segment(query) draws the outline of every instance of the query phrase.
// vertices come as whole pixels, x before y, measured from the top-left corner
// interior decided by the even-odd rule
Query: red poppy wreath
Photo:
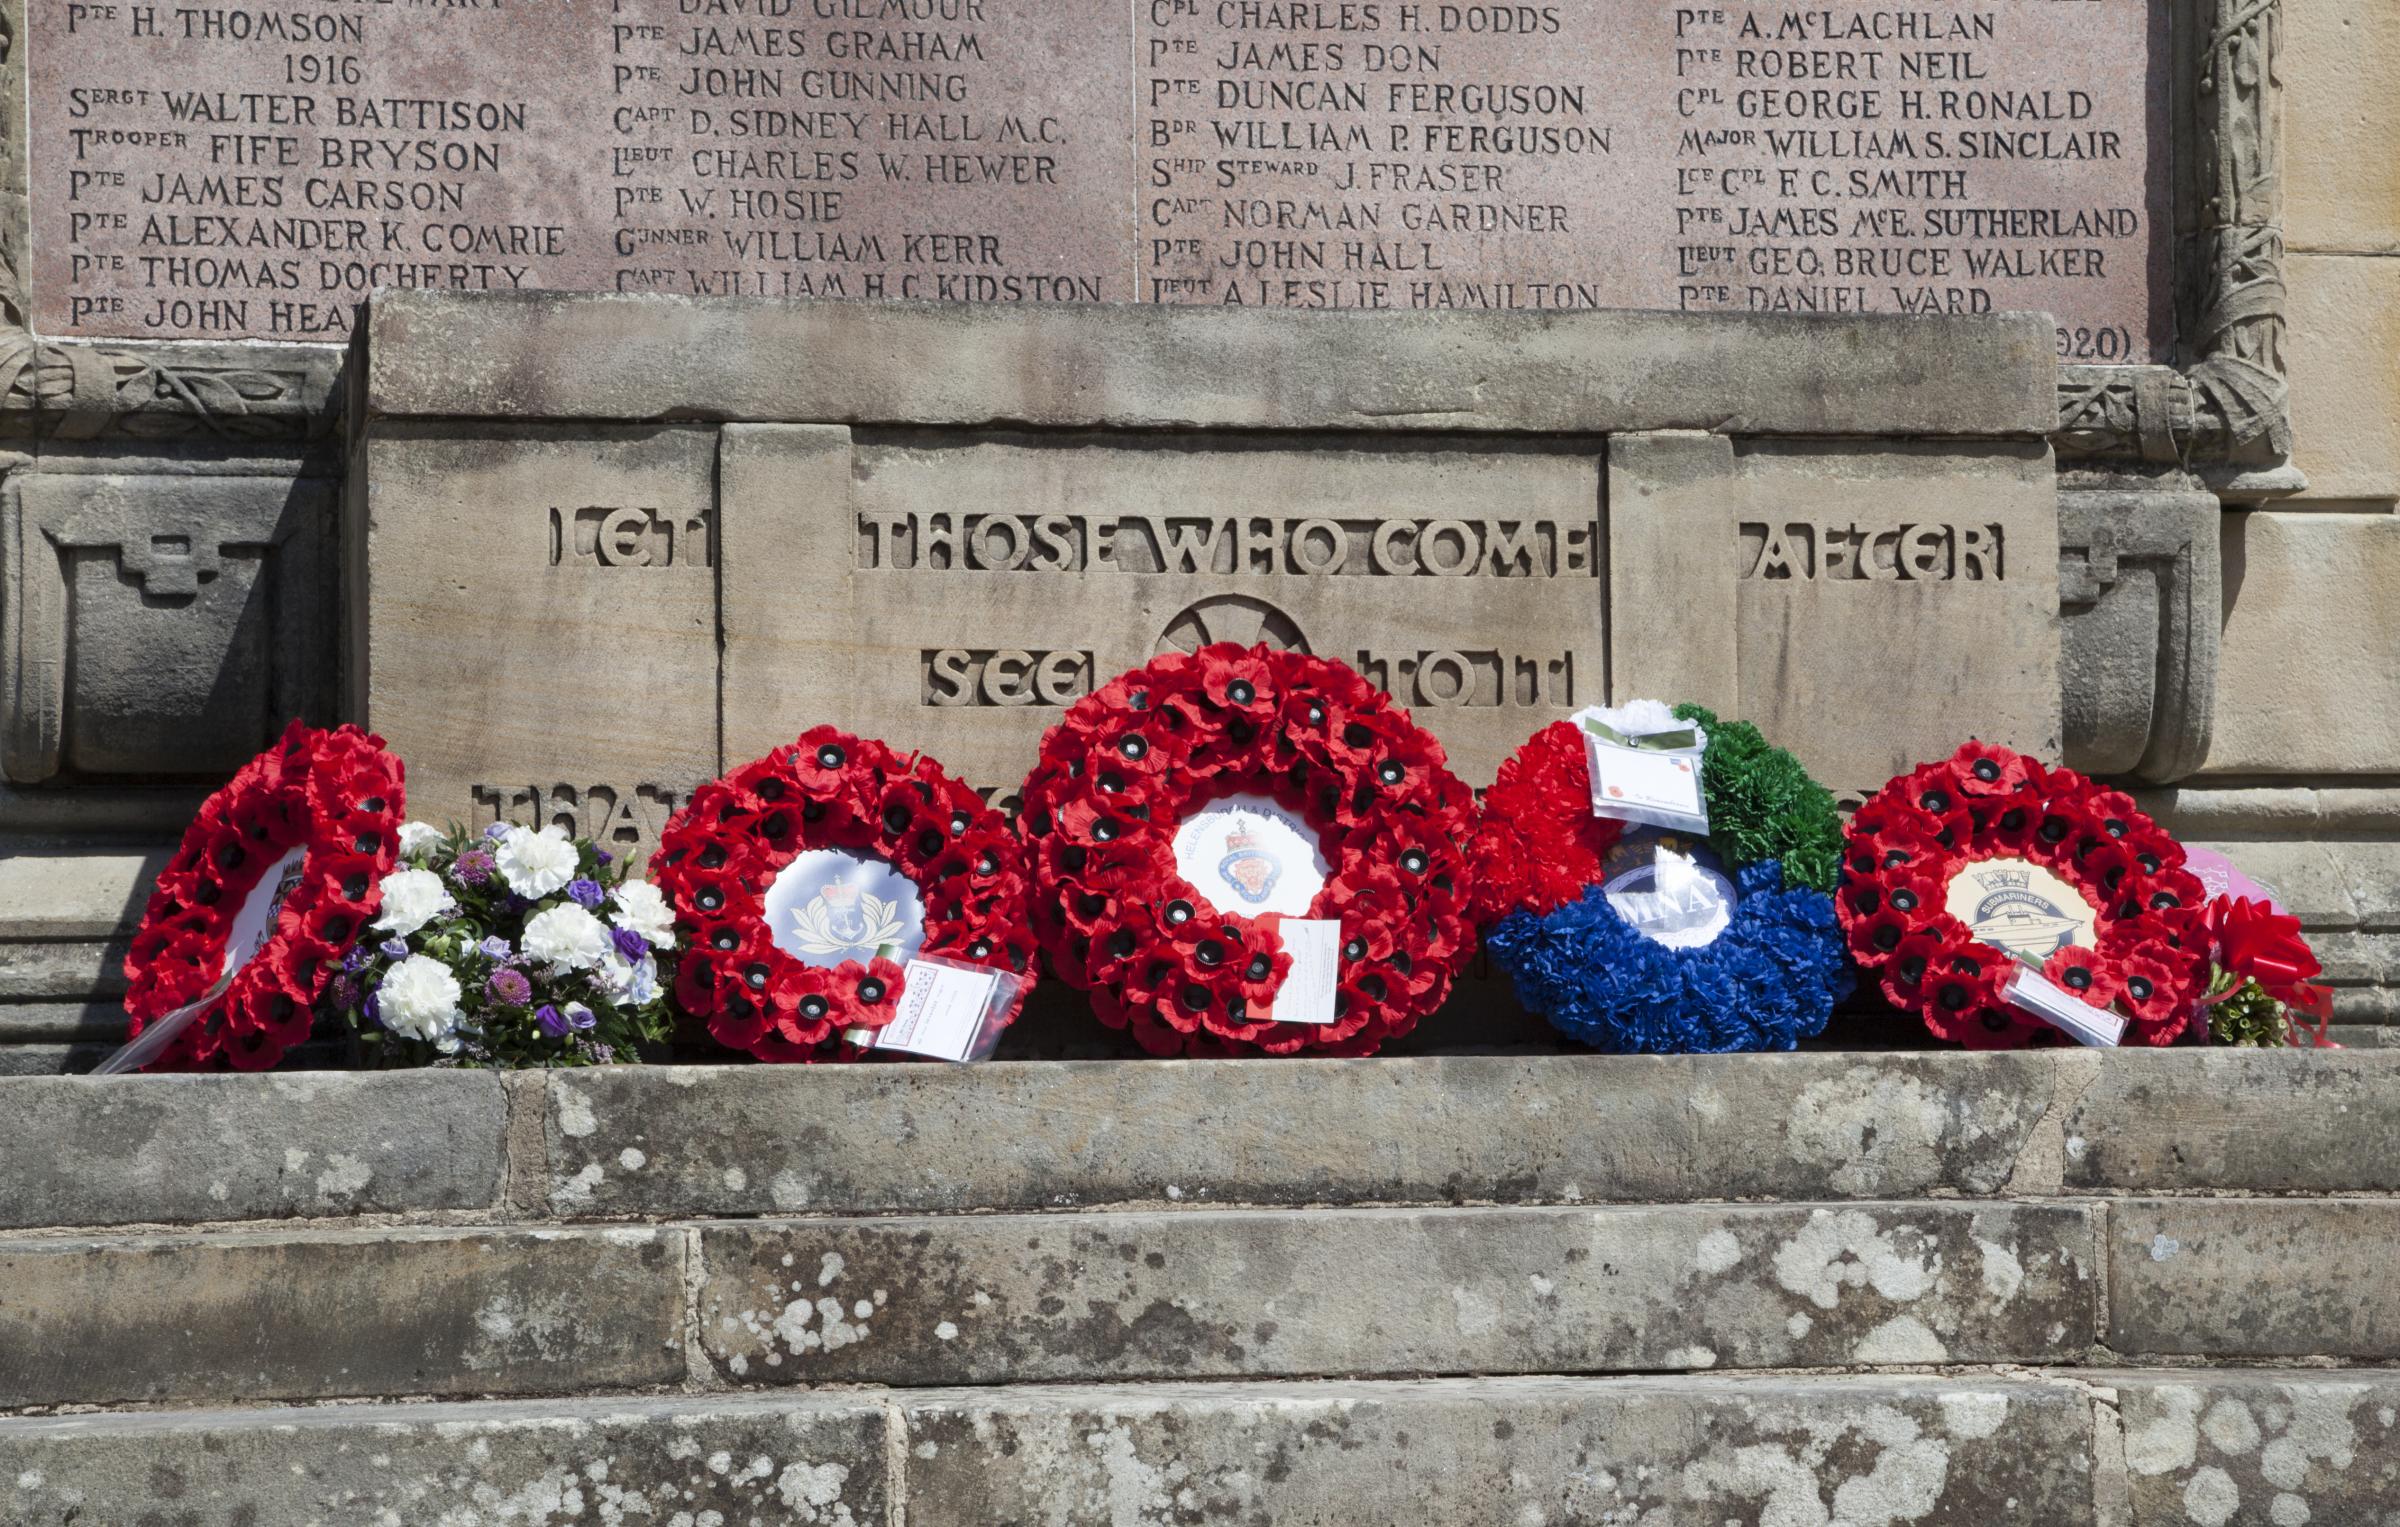
[[[1370,1054],[1438,1006],[1473,947],[1465,844],[1473,827],[1472,793],[1447,769],[1440,744],[1349,667],[1305,654],[1223,644],[1161,657],[1079,701],[1043,739],[1040,760],[1025,784],[1019,824],[1033,852],[1033,922],[1057,973],[1092,994],[1097,1016],[1156,1054]]]
[[[1034,942],[1024,916],[1027,884],[1020,847],[1000,814],[933,760],[824,726],[700,788],[668,822],[647,873],[672,903],[687,936],[673,983],[677,1002],[720,1042],[770,1062],[858,1059],[867,1053],[864,1031],[882,1031],[899,1015],[911,958],[942,957],[1013,974],[1011,1003],[990,1024],[1005,1027],[1033,983]]]
[[[127,958],[127,1007],[135,1037],[163,1021],[177,1021],[177,1032],[142,1063],[152,1070],[266,1069],[309,1036],[317,1001],[379,906],[381,880],[395,864],[404,803],[404,768],[379,739],[349,724],[326,732],[293,721],[276,745],[254,758],[204,803],[152,892]]]
[[[1880,973],[1883,992],[1894,1005],[1918,1013],[1937,1037],[1984,1049],[2063,1040],[2063,1032],[2005,1000],[2011,971],[2026,965],[2081,1003],[2124,1019],[2123,1044],[2174,1044],[2198,1023],[2212,949],[2200,880],[2186,869],[2184,849],[2122,794],[2066,768],[2052,769],[2007,749],[1969,741],[1954,757],[1892,780],[1854,815],[1847,832],[1839,910],[1850,949],[1862,967]]]

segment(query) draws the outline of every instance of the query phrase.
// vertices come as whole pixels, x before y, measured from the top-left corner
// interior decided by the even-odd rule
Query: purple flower
[[[535,1020],[540,1032],[547,1037],[555,1039],[564,1037],[569,1031],[569,1024],[554,1005],[544,1004],[535,1011]]]
[[[409,948],[404,938],[394,937],[383,941],[378,949],[387,959],[398,960],[405,958],[409,953]]]
[[[360,1002],[361,990],[359,982],[348,973],[335,977],[331,985],[331,997],[337,1008],[354,1008]]]
[[[513,824],[503,821],[496,821],[485,828],[482,835],[486,840],[496,841],[506,836]]]
[[[493,998],[506,1005],[522,1006],[530,1001],[532,994],[531,981],[522,971],[503,965],[494,971],[487,981],[487,989]]]
[[[453,865],[453,874],[461,883],[470,886],[482,886],[491,878],[496,866],[494,856],[488,851],[478,847],[461,851]]]
[[[345,954],[340,966],[345,972],[356,973],[364,970],[371,962],[373,957],[365,946],[355,945]]]
[[[605,890],[598,882],[587,877],[578,877],[565,888],[568,896],[587,910],[596,910],[605,899]]]
[[[495,961],[505,961],[510,957],[512,950],[508,940],[495,935],[483,939],[478,947],[483,956]]]
[[[568,1023],[573,1029],[580,1031],[588,1031],[596,1026],[597,1018],[593,1010],[584,1004],[572,1002],[566,1005],[565,1016]]]
[[[611,937],[617,952],[629,963],[638,963],[648,952],[648,944],[640,934],[630,929],[619,927],[612,930]]]
[[[381,1024],[379,1000],[379,993],[371,991],[366,994],[362,1007],[363,1015],[370,1021]]]
[[[604,849],[595,847],[594,852],[596,860],[599,864],[604,866],[612,863],[614,856]]]

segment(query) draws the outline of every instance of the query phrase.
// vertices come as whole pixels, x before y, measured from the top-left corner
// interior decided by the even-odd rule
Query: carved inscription
[[[1040,652],[1008,649],[940,648],[921,652],[924,675],[923,704],[935,706],[1066,706],[1091,691],[1095,683],[1095,660],[1090,651],[1062,650]]]
[[[550,509],[550,565],[587,564],[610,568],[713,567],[712,512],[678,517],[651,507],[586,506],[578,509]]]
[[[1548,578],[1595,575],[1599,523],[1512,517],[1371,519],[1351,516],[1138,514],[1104,517],[1062,513],[1030,516],[897,510],[858,515],[858,566],[893,570],[1172,573]]]
[[[457,0],[272,7],[29,1],[33,315],[57,334],[343,339],[355,301],[376,286],[978,301],[1159,301],[1301,307],[2058,313],[2061,357],[2100,364],[2150,359],[2166,349],[2165,10],[2156,0],[1940,0],[1918,7],[1659,6],[1643,0],[1344,0],[617,0],[595,7]]]
[[[1363,676],[1406,706],[1430,708],[1571,707],[1577,704],[1572,654],[1545,656],[1485,651],[1359,649],[1355,665]]]
[[[538,827],[558,824],[572,836],[589,837],[605,848],[620,855],[640,853],[652,846],[679,802],[679,795],[655,783],[578,785],[563,783],[513,785],[481,783],[471,786],[477,828],[500,821]]]
[[[2004,531],[2001,525],[1956,526],[1934,522],[1870,525],[1836,521],[1751,521],[1739,525],[1741,578],[1798,581],[2005,581]]]

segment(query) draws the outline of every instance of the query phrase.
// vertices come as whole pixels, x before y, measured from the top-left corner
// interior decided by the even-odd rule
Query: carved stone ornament
[[[2053,442],[2062,459],[2123,458],[2196,468],[2231,497],[2261,497],[2296,491],[2304,485],[2288,464],[2291,449],[2288,386],[2282,349],[2286,323],[2281,173],[2283,0],[2185,0],[2179,20],[2174,76],[2183,123],[2176,266],[2182,366],[2063,366],[2059,378],[2060,423]]]

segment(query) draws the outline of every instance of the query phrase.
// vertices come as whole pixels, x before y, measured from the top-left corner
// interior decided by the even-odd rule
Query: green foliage
[[[1836,887],[1843,831],[1831,791],[1814,781],[1791,754],[1768,743],[1758,729],[1747,721],[1721,722],[1713,713],[1698,705],[1679,705],[1673,713],[1706,729],[1708,741],[1703,763],[1703,792],[1711,826],[1710,846],[1729,867],[1739,868],[1767,859],[1780,860],[1786,886],[1804,886],[1830,893]]]
[[[2291,1042],[2289,1022],[2284,1005],[2268,994],[2254,979],[2245,979],[2231,997],[2223,997],[2223,992],[2232,987],[2235,977],[2221,970],[2215,972],[2210,997],[2222,999],[2209,1009],[2210,1034],[2216,1044],[2280,1048]]]

